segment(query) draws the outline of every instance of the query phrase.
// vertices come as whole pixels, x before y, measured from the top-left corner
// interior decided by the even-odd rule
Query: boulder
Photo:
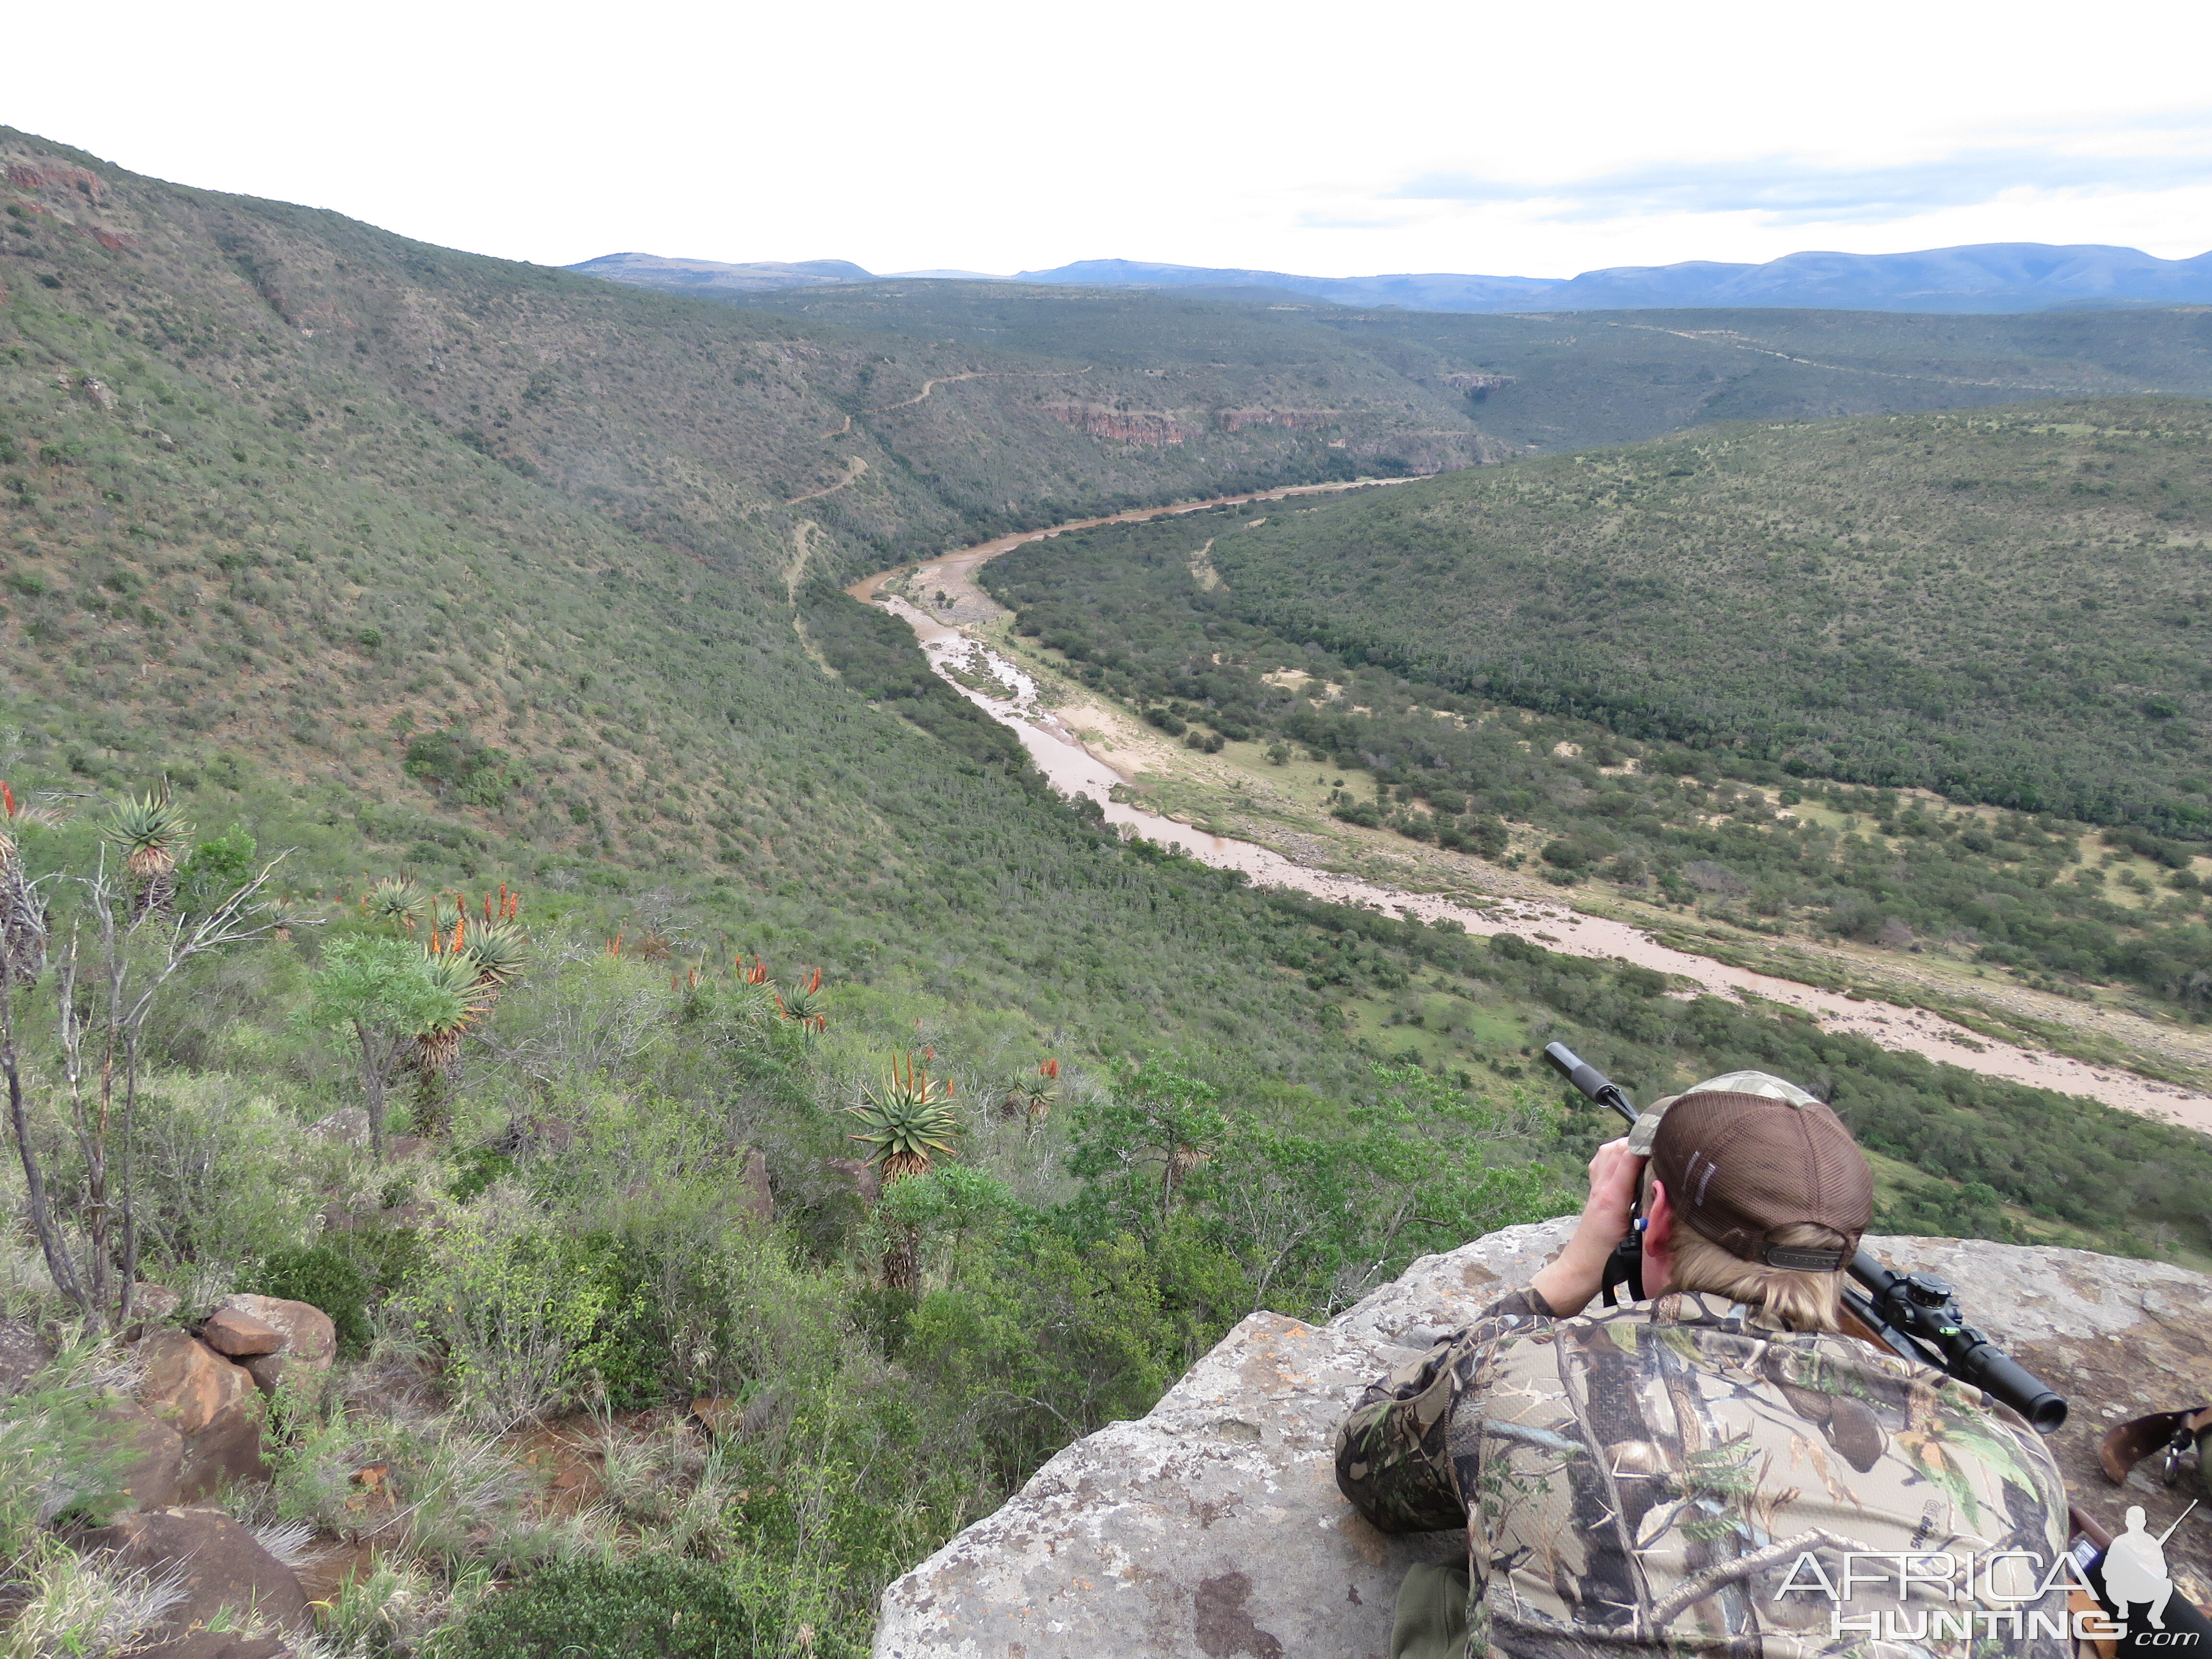
[[[0,1318],[0,1398],[12,1397],[26,1391],[34,1376],[53,1359],[55,1351],[40,1335],[35,1326],[28,1321]]]
[[[307,1303],[241,1293],[224,1297],[210,1320],[237,1317],[270,1330],[277,1339],[272,1346],[257,1352],[244,1360],[245,1368],[264,1395],[273,1395],[289,1375],[296,1384],[318,1382],[328,1373],[334,1360],[337,1343],[334,1322],[327,1315]]]
[[[119,1481],[135,1509],[144,1510],[166,1508],[178,1501],[183,1474],[184,1440],[175,1429],[143,1406],[125,1403],[102,1408],[97,1414],[107,1431],[108,1443],[125,1456]]]
[[[240,1310],[221,1307],[204,1322],[199,1332],[200,1340],[219,1354],[238,1360],[271,1354],[285,1345],[285,1337],[280,1331]]]
[[[165,1329],[154,1334],[138,1346],[137,1355],[143,1370],[137,1395],[141,1403],[167,1419],[187,1441],[235,1412],[252,1395],[252,1380],[245,1371],[182,1329]]]
[[[286,1650],[279,1633],[305,1632],[312,1625],[310,1607],[295,1574],[232,1518],[214,1510],[173,1509],[128,1516],[87,1536],[86,1547],[112,1550],[120,1563],[157,1577],[173,1573],[180,1577],[183,1596],[152,1633],[155,1645],[138,1650],[142,1659],[261,1659]]]
[[[182,1304],[181,1293],[166,1286],[141,1281],[132,1286],[131,1317],[123,1332],[127,1341],[138,1342],[168,1320]]]
[[[370,1133],[368,1114],[365,1107],[354,1106],[341,1109],[309,1126],[306,1133],[319,1139],[342,1145],[364,1146],[369,1144]]]
[[[160,1329],[137,1346],[143,1371],[138,1394],[140,1403],[177,1431],[183,1442],[184,1457],[178,1490],[185,1502],[198,1501],[231,1482],[265,1477],[260,1443],[266,1407],[248,1372],[179,1328]]]
[[[1084,1659],[1097,1655],[1275,1658],[1312,1653],[1360,1659],[1388,1654],[1395,1597],[1408,1565],[1458,1557],[1464,1540],[1455,1533],[1388,1538],[1365,1525],[1334,1485],[1333,1433],[1347,1404],[1367,1382],[1466,1322],[1496,1296],[1525,1285],[1573,1229],[1571,1218],[1500,1231],[1451,1253],[1430,1256],[1322,1328],[1264,1312],[1244,1320],[1141,1420],[1112,1425],[1058,1453],[1005,1507],[968,1528],[884,1592],[874,1650],[878,1659]],[[2074,1417],[2051,1442],[2077,1504],[2117,1530],[2127,1504],[2142,1503],[2161,1531],[2188,1502],[2142,1466],[2122,1493],[2095,1470],[2095,1443],[2113,1419],[2212,1399],[2212,1279],[2162,1264],[1969,1241],[1878,1238],[1867,1244],[1899,1270],[1928,1270],[1954,1280],[1972,1320],[2071,1399]],[[2184,1593],[2202,1597],[2212,1527],[2191,1522],[2169,1541],[2167,1557]]]

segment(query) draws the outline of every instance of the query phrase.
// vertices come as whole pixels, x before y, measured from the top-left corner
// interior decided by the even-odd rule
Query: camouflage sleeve
[[[1468,1511],[1453,1477],[1447,1444],[1451,1407],[1495,1334],[1499,1316],[1550,1319],[1557,1316],[1539,1292],[1529,1289],[1511,1294],[1488,1306],[1468,1327],[1435,1345],[1419,1361],[1401,1367],[1366,1387],[1337,1431],[1335,1466],[1337,1483],[1348,1501],[1380,1530],[1393,1533],[1460,1529],[1468,1525]]]

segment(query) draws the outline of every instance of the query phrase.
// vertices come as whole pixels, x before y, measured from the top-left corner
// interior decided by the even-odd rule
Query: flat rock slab
[[[963,1659],[1184,1653],[1272,1659],[1312,1654],[1380,1659],[1387,1651],[1392,1600],[1408,1565],[1447,1558],[1460,1547],[1449,1534],[1410,1540],[1386,1539],[1349,1510],[1334,1487],[1330,1438],[1346,1404],[1375,1373],[1407,1357],[1387,1345],[1263,1311],[1243,1321],[1141,1420],[1113,1425],[1059,1453],[998,1513],[970,1528],[886,1592],[875,1650],[880,1659],[959,1655]]]
[[[1456,1533],[1389,1539],[1361,1522],[1334,1488],[1332,1435],[1349,1401],[1370,1380],[1468,1321],[1496,1296],[1525,1285],[1573,1230],[1571,1218],[1504,1230],[1450,1253],[1425,1258],[1322,1328],[1266,1312],[1244,1320],[1140,1421],[1115,1424],[1061,1451],[999,1511],[967,1529],[885,1591],[874,1649],[878,1659],[1130,1659],[1139,1656],[1358,1659],[1387,1654],[1395,1592],[1411,1563],[1456,1558],[1464,1546]],[[2078,1504],[2115,1524],[2127,1503],[2144,1503],[2159,1530],[2187,1504],[2140,1468],[2123,1494],[2095,1471],[2096,1440],[2118,1419],[2212,1398],[2212,1279],[2165,1264],[1971,1241],[1880,1238],[1867,1243],[1899,1271],[1925,1269],[1954,1280],[1972,1321],[2072,1399],[2074,1418],[2051,1443]],[[2201,1589],[2212,1560],[2212,1524],[2191,1519],[2167,1547],[2184,1590]]]
[[[285,1344],[283,1333],[244,1312],[221,1307],[204,1322],[199,1332],[200,1340],[217,1353],[238,1360],[271,1354]]]

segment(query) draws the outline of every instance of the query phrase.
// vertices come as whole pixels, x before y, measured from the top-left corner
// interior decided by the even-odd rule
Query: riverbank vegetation
[[[2115,982],[2188,1019],[2212,1014],[2212,935],[2205,923],[2205,710],[2192,638],[2194,547],[2143,541],[2194,520],[2152,517],[2146,504],[2188,501],[2203,435],[2184,420],[2131,458],[2137,495],[2090,563],[2042,522],[1984,553],[1949,551],[1953,580],[1973,586],[1936,605],[1883,609],[1878,550],[1838,563],[1836,582],[1875,582],[1855,656],[1786,648],[1815,592],[1800,574],[1783,594],[1717,563],[1708,584],[1669,578],[1638,600],[1494,617],[1482,611],[1569,580],[1556,547],[1493,570],[1520,520],[1485,507],[1494,476],[1513,496],[1620,467],[1657,473],[1671,447],[1513,470],[1261,514],[1236,508],[1070,534],[1021,547],[984,567],[985,586],[1018,612],[1015,629],[1065,661],[1074,676],[1184,738],[1274,743],[1285,766],[1326,768],[1338,816],[1480,856],[1510,855],[1564,887],[1592,881],[1759,930],[1945,955],[2050,989]],[[1910,445],[1920,474],[2011,456],[2023,467],[2082,438],[2048,410],[1928,427],[1949,447],[1937,461]],[[1727,469],[1819,473],[1856,443],[1904,447],[1906,422],[1731,436]],[[2003,675],[1982,674],[1955,636],[2009,623],[2022,643]],[[1950,678],[1958,705],[1900,707],[1890,694],[1912,675]],[[1493,666],[1447,671],[1415,653],[1448,627],[1455,653]],[[1887,678],[1850,668],[1871,653],[1893,665]],[[1386,521],[1416,556],[1375,538]],[[2027,658],[2051,670],[2029,695]],[[1690,520],[1648,533],[1691,537]]]

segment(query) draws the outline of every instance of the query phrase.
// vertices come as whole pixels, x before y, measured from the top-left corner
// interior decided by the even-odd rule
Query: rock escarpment
[[[1113,1425],[1059,1453],[1000,1510],[967,1529],[884,1594],[876,1659],[1133,1659],[1135,1655],[1273,1659],[1307,1654],[1378,1659],[1388,1651],[1394,1599],[1407,1565],[1458,1554],[1456,1534],[1386,1538],[1351,1511],[1334,1485],[1331,1437],[1346,1404],[1368,1381],[1463,1323],[1496,1295],[1526,1284],[1571,1230],[1566,1219],[1505,1230],[1448,1254],[1428,1258],[1323,1328],[1265,1312],[1244,1320],[1141,1420]],[[2143,1504],[2156,1532],[2180,1514],[2189,1494],[2161,1487],[2146,1463],[2121,1493],[2096,1471],[2096,1442],[2114,1420],[2212,1398],[2212,1279],[2177,1267],[2072,1251],[1951,1240],[1883,1238],[1868,1243],[1899,1270],[1927,1270],[1954,1280],[1974,1322],[2072,1399],[2073,1419],[2051,1443],[2077,1504],[2117,1529],[2126,1504]],[[2191,1516],[2167,1547],[2179,1580],[2201,1598],[2212,1560],[2212,1524]]]

